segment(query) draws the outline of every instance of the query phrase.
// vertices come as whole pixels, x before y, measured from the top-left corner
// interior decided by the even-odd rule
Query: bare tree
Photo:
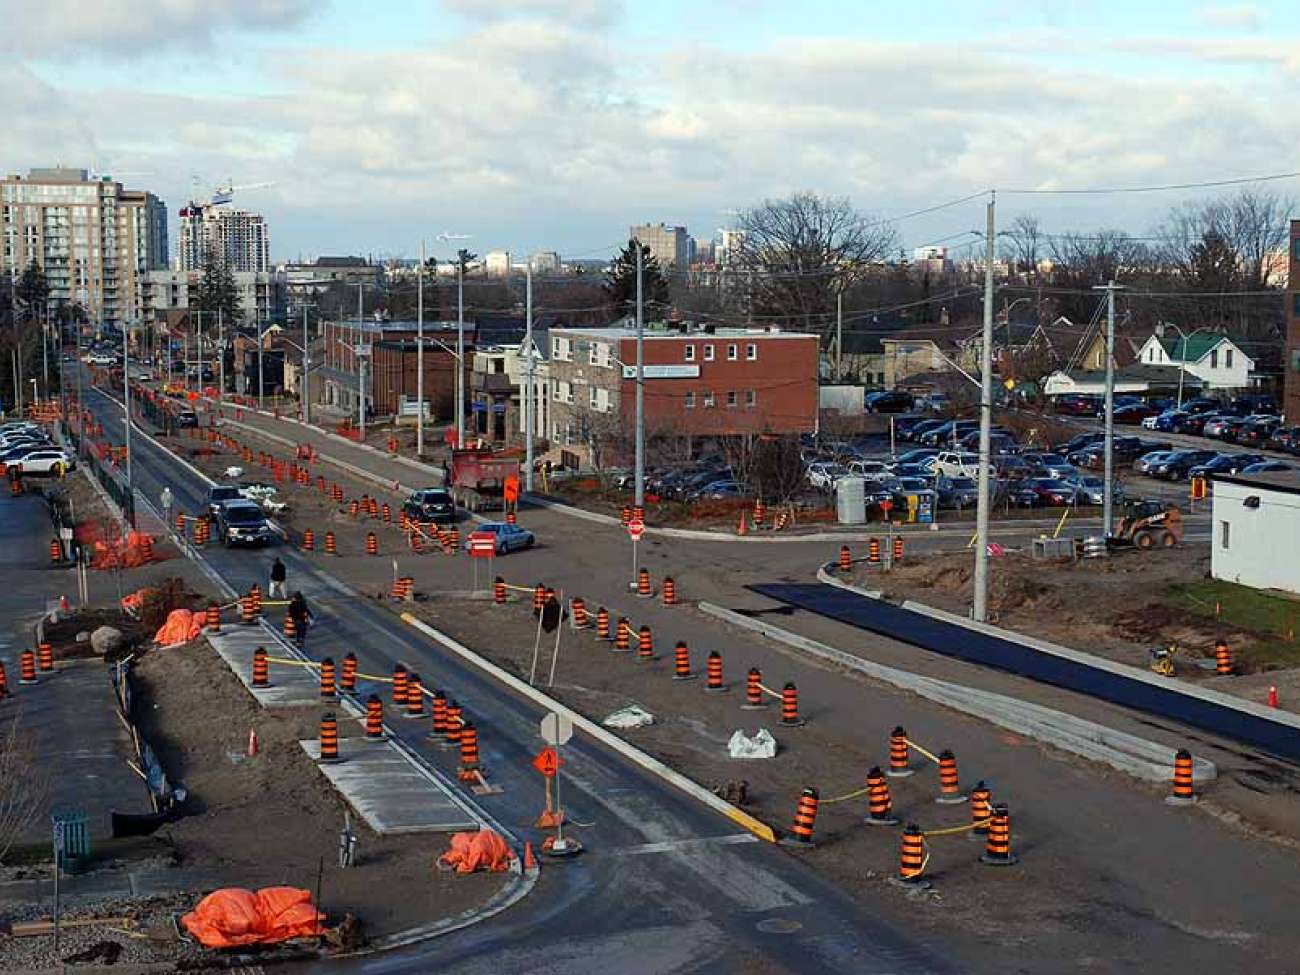
[[[785,504],[800,490],[804,482],[804,470],[798,437],[765,436],[760,438],[754,450],[753,467],[754,488],[759,498],[774,504]]]
[[[786,199],[768,200],[740,214],[741,245],[736,256],[737,273],[748,292],[750,313],[824,335],[831,330],[837,294],[846,291],[896,248],[899,240],[895,227],[858,212],[846,198],[826,198],[810,192],[798,192]]]
[[[572,407],[572,416],[578,438],[586,445],[592,470],[603,479],[606,470],[612,461],[630,453],[630,441],[618,413],[611,410],[601,411],[584,404]]]
[[[1017,270],[1033,275],[1037,275],[1037,269],[1042,256],[1041,250],[1043,236],[1038,217],[1032,214],[1024,213],[1016,216],[1004,234],[1011,244],[1004,250],[1004,256],[1013,262]]]
[[[729,466],[733,478],[745,493],[754,487],[753,472],[758,437],[750,433],[738,433],[736,434],[723,434],[716,437],[718,449]]]
[[[35,744],[30,735],[22,730],[20,711],[11,715],[0,727],[0,863],[14,844],[21,839],[36,820],[44,806],[48,790],[48,778],[43,770]]]

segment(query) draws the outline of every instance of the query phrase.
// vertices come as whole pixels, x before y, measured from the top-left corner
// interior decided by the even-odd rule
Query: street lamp
[[[1157,323],[1155,331],[1157,336],[1163,340],[1165,328],[1173,328],[1182,339],[1181,350],[1179,378],[1176,408],[1181,409],[1183,398],[1183,393],[1187,348],[1190,338],[1196,334],[1206,331],[1212,331],[1211,327],[1199,327],[1188,334],[1175,324],[1161,321]]]
[[[465,418],[464,413],[464,303],[463,282],[466,252],[461,248],[457,253],[457,358],[458,368],[455,385],[455,423],[457,438],[456,443],[458,448],[463,447]],[[437,239],[442,241],[465,240],[469,239],[471,235],[461,234],[441,233]],[[423,400],[420,402],[420,428],[422,434],[423,410]],[[423,379],[422,366],[419,370],[420,384]],[[423,268],[423,251],[422,251],[421,274],[421,283]],[[417,453],[421,452],[418,446]]]

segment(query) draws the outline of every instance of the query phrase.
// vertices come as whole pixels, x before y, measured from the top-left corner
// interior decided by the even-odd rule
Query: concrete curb
[[[868,590],[851,584],[837,578],[831,571],[837,563],[826,563],[818,567],[816,578],[822,583],[849,591],[873,599],[883,599],[883,592],[879,590]]]
[[[1300,731],[1300,715],[1286,710],[1271,708],[1234,696],[1186,682],[1174,681],[1151,672],[985,623],[981,623],[913,601],[904,601],[902,608],[938,620],[1031,648],[1035,650],[1154,687],[1179,694],[1256,717]]]
[[[842,666],[1058,748],[1110,766],[1144,781],[1167,783],[1171,779],[1175,749],[1051,709],[1027,703],[1009,697],[907,672],[866,660],[827,645],[708,602],[700,602],[697,607],[706,614],[757,633],[837,665]],[[1214,778],[1218,772],[1212,762],[1198,757],[1193,758],[1193,778],[1203,782]]]
[[[720,798],[700,785],[556,700],[466,647],[454,639],[407,613],[401,613],[402,620],[493,677],[514,691],[551,711],[567,715],[577,727],[594,739],[684,793],[726,816],[761,839],[771,843],[777,840],[771,827]]]

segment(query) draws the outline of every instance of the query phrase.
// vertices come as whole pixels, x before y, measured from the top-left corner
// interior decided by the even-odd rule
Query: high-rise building
[[[1290,225],[1289,251],[1290,255],[1286,304],[1287,326],[1283,372],[1284,399],[1283,411],[1289,422],[1295,422],[1300,416],[1300,220],[1291,220]]]
[[[666,269],[674,267],[685,271],[689,265],[688,236],[686,228],[681,226],[669,226],[661,223],[656,225],[649,224],[631,226],[629,232],[630,238],[636,239],[646,246],[661,268]]]
[[[561,270],[561,261],[558,252],[544,251],[533,254],[530,260],[533,274],[558,274]]]
[[[178,269],[184,271],[199,270],[211,259],[222,261],[234,272],[266,272],[270,269],[269,232],[262,214],[238,209],[228,209],[210,204],[192,203],[180,211],[180,237],[178,245]]]
[[[486,275],[504,277],[509,275],[512,267],[510,251],[488,251],[483,259]]]
[[[714,251],[715,263],[720,268],[726,268],[735,265],[739,259],[738,255],[743,246],[744,235],[743,231],[727,229],[719,229]]]
[[[150,192],[127,190],[109,176],[92,178],[86,169],[58,168],[32,169],[24,176],[12,174],[0,180],[0,273],[17,277],[32,261],[41,267],[49,284],[51,305],[58,307],[76,302],[82,305],[93,321],[116,325],[139,321],[143,314],[143,280],[148,271],[166,268],[168,254],[167,217],[165,204]]]

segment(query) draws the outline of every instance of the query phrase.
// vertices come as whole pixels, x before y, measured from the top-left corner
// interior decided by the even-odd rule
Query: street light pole
[[[360,351],[363,345],[363,308],[364,284],[358,284],[358,299],[357,344],[355,353],[358,369],[358,400],[359,426],[362,443],[365,438],[365,422],[366,400],[364,380],[364,364]]]
[[[535,361],[533,349],[532,266],[529,260],[526,269],[526,327],[524,345],[524,351],[528,358],[525,367],[525,400],[524,404],[525,436],[525,491],[532,492],[534,488],[534,444],[533,429]]]
[[[424,458],[424,349],[423,321],[424,317],[424,271],[426,259],[425,242],[421,239],[419,263],[417,271],[417,376],[416,391],[417,395],[416,446],[417,458]]]
[[[465,425],[464,402],[464,383],[465,371],[464,348],[464,303],[463,280],[465,257],[465,252],[463,248],[457,251],[457,356],[455,420],[457,438],[456,443],[457,449],[464,449]]]
[[[258,398],[257,399],[259,411],[264,410],[264,344],[266,332],[270,325],[269,284],[268,287],[268,297],[266,305],[265,325],[263,329],[258,332],[257,353]]]
[[[1107,538],[1111,535],[1113,528],[1113,466],[1115,361],[1114,356],[1115,332],[1115,293],[1122,288],[1112,280],[1105,285],[1094,286],[1093,290],[1105,291],[1107,296],[1106,366],[1105,381],[1104,434],[1103,529]]]
[[[302,374],[299,380],[299,389],[302,417],[304,425],[310,424],[308,385],[308,378],[310,363],[310,358],[308,336],[308,305],[304,304],[302,311],[303,317]]]
[[[218,378],[219,382],[218,393],[218,404],[222,403],[224,399],[225,385],[224,328],[223,309],[218,308],[218,337],[217,344],[218,366]]]
[[[643,257],[641,241],[634,239],[636,255],[636,306],[635,310],[636,332],[635,445],[635,505],[639,508],[644,506],[644,318],[643,291]]]
[[[124,507],[124,514],[129,520],[133,515],[132,462],[131,433],[132,424],[131,415],[131,398],[129,381],[128,348],[129,327],[123,321],[123,396],[125,436],[124,434],[125,466],[127,503]]]
[[[977,622],[987,621],[988,583],[988,544],[990,501],[990,457],[992,398],[992,353],[994,282],[993,270],[995,235],[995,216],[996,196],[991,193],[986,216],[985,278],[981,362],[978,490],[975,563],[974,569],[972,618]]]

